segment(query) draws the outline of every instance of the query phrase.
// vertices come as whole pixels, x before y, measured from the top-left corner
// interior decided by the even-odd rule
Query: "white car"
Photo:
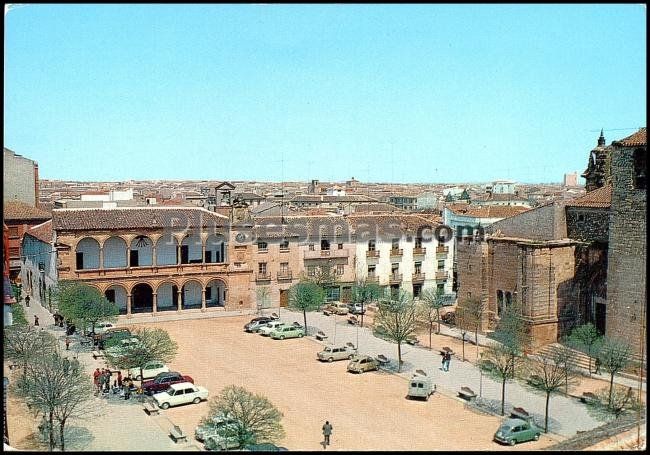
[[[129,375],[137,380],[147,379],[155,377],[160,373],[166,372],[170,371],[168,367],[159,361],[152,361],[145,364],[142,368],[142,377],[141,375],[140,368],[133,368],[129,370]]]
[[[259,334],[263,336],[270,336],[271,332],[275,330],[281,326],[286,324],[286,323],[278,321],[273,321],[271,322],[259,329]]]
[[[174,406],[191,403],[197,404],[202,400],[206,400],[208,397],[208,390],[203,387],[195,385],[189,382],[183,382],[181,383],[173,384],[164,392],[154,394],[153,398],[159,408],[164,409]]]
[[[117,344],[106,349],[106,352],[115,355],[121,355],[126,348],[132,347],[138,345],[141,341],[136,337],[132,337],[120,340]]]
[[[96,324],[95,323],[94,333],[98,335],[104,333],[107,329],[115,327],[112,323],[108,322],[100,322]]]

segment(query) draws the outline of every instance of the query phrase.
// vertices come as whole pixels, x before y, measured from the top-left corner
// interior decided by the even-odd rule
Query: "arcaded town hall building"
[[[53,211],[53,226],[59,280],[79,280],[97,288],[110,300],[118,304],[121,314],[150,313],[169,311],[215,311],[226,309],[239,309],[244,302],[250,302],[249,285],[251,272],[246,266],[245,250],[231,251],[232,234],[228,217],[202,208],[158,207],[135,207],[114,209],[62,209]]]

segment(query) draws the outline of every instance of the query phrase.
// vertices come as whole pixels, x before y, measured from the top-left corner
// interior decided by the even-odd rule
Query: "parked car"
[[[199,425],[195,429],[195,439],[202,442],[206,440],[207,437],[218,433],[217,432],[222,429],[224,425],[231,425],[237,422],[236,420],[228,418],[219,413],[218,415],[206,422],[206,421]]]
[[[176,406],[191,403],[197,404],[202,400],[207,400],[208,396],[208,391],[205,387],[197,386],[189,382],[182,382],[180,383],[170,385],[166,391],[154,394],[153,398],[157,405],[162,409],[166,409],[172,406]]]
[[[355,354],[355,350],[347,345],[326,345],[323,350],[317,353],[317,358],[322,361],[332,362],[336,360],[352,359]]]
[[[367,355],[360,355],[354,357],[348,364],[347,371],[357,373],[361,373],[378,369],[378,363],[376,359]]]
[[[148,379],[156,377],[158,374],[163,373],[169,372],[169,368],[160,361],[152,361],[145,364],[142,368],[142,377],[140,372],[140,368],[133,368],[129,370],[129,375],[137,380]]]
[[[323,312],[324,314],[328,314],[347,315],[349,312],[348,306],[341,302],[337,301],[333,301],[324,307]]]
[[[205,449],[213,451],[224,451],[233,449],[237,449],[240,447],[238,439],[234,434],[236,424],[232,423],[228,423],[221,427],[219,431],[206,436],[205,441]]]
[[[291,325],[283,325],[270,332],[270,337],[274,339],[278,339],[282,340],[286,338],[300,338],[304,336],[305,332],[303,326]]]
[[[430,377],[420,374],[414,374],[409,382],[407,397],[408,399],[417,398],[424,398],[427,402],[430,395],[434,393],[436,389],[436,385],[432,381]]]
[[[92,324],[87,327],[87,330],[85,330],[85,335],[88,336],[95,336],[100,335],[104,333],[109,329],[114,328],[114,327],[113,323],[107,322],[97,322],[94,327],[94,332],[92,329]]]
[[[497,431],[494,436],[495,441],[508,444],[512,446],[519,442],[526,442],[532,440],[538,440],[542,430],[533,424],[525,420],[516,418],[511,418],[504,421]]]
[[[350,313],[353,314],[358,315],[365,314],[366,310],[366,306],[361,304],[362,303],[348,303],[347,306]]]
[[[253,319],[248,323],[244,325],[244,331],[254,333],[258,331],[262,327],[274,320],[270,317],[259,317]]]
[[[259,329],[258,333],[263,336],[270,336],[270,333],[280,327],[287,324],[280,321],[273,321],[268,323],[264,326]]]
[[[114,344],[113,342],[110,347],[106,348],[106,352],[113,355],[117,355],[121,353],[123,349],[130,347],[137,346],[140,342],[139,338],[133,336],[133,337],[121,339],[117,340]]]
[[[166,373],[160,373],[152,380],[142,382],[142,388],[145,394],[152,394],[166,390],[170,385],[185,382],[193,383],[194,381],[190,376],[182,375],[178,372],[168,372]]]
[[[103,333],[99,334],[95,334],[94,339],[95,344],[97,345],[99,349],[103,349],[106,345],[111,343],[111,340],[116,339],[121,339],[131,337],[131,333],[129,329],[122,327],[119,328],[116,327],[112,328],[107,328]]]

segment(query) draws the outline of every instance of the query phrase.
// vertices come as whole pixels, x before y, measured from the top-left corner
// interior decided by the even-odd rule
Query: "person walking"
[[[600,361],[598,357],[596,357],[595,364],[595,370],[594,374],[600,374],[600,369],[601,365]]]
[[[117,386],[121,388],[122,386],[123,380],[121,371],[118,371],[117,376]]]
[[[28,294],[25,298],[25,303],[26,307],[30,307],[30,299],[31,299],[29,295]]]
[[[451,354],[448,352],[446,352],[444,359],[444,371],[448,372],[451,359]]]
[[[67,335],[65,339],[66,350],[69,350],[70,340],[70,339]]]
[[[99,388],[99,379],[101,375],[99,368],[95,368],[97,369],[93,372],[93,382],[96,389],[97,391]]]
[[[34,324],[35,326],[39,326],[39,319],[37,315],[34,315]]]
[[[330,437],[332,433],[333,428],[329,421],[326,421],[322,428],[322,431],[324,436],[324,440],[323,445],[325,449],[327,445],[330,445]]]

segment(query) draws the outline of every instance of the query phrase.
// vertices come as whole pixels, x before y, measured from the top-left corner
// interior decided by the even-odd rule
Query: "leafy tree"
[[[599,349],[603,341],[603,337],[598,332],[595,326],[590,323],[588,323],[574,328],[569,336],[569,343],[579,349],[586,351],[589,358],[589,372],[590,378],[592,373],[592,357],[597,357]]]
[[[398,293],[391,293],[389,297],[385,297],[379,301],[379,307],[374,321],[376,329],[380,329],[383,333],[384,337],[390,341],[397,343],[398,353],[398,371],[401,371],[401,344],[411,337],[415,332],[417,325],[417,307],[409,293],[400,290]]]
[[[269,308],[271,299],[270,293],[271,295],[270,290],[268,286],[258,287],[256,291],[256,298],[257,302],[258,312],[259,313],[264,309]]]
[[[55,298],[60,314],[80,327],[86,328],[89,323],[93,332],[95,328],[96,323],[102,321],[116,321],[119,310],[118,305],[110,301],[95,288],[82,282],[70,281],[61,281],[55,293]]]
[[[495,340],[508,347],[515,353],[521,353],[526,349],[530,342],[531,338],[528,332],[527,326],[521,315],[521,307],[517,302],[513,302],[512,304],[506,307],[492,335]]]
[[[28,323],[25,310],[23,306],[19,304],[12,304],[11,308],[12,318],[12,325],[27,326]]]
[[[53,352],[57,349],[58,344],[53,335],[46,331],[42,330],[37,330],[35,327],[27,325],[13,325],[5,328],[4,333],[4,358],[18,363],[22,366],[23,378],[26,377],[29,368],[37,364],[36,360],[40,355]]]
[[[52,451],[56,445],[54,421],[58,420],[59,426],[58,430],[60,449],[65,452],[65,425],[70,417],[79,417],[89,412],[91,408],[88,403],[92,398],[93,388],[89,377],[84,371],[78,360],[65,358],[57,351],[40,354],[36,362],[28,371],[26,376],[17,382],[16,389],[20,396],[24,397],[27,403],[39,413],[44,415],[47,428],[49,450]]]
[[[383,289],[376,283],[370,283],[364,280],[359,280],[352,288],[352,303],[360,303],[362,308],[360,326],[363,327],[364,315],[365,311],[364,306],[371,302],[378,300],[384,293]]]
[[[512,355],[512,349],[500,343],[490,343],[482,353],[479,363],[479,368],[488,375],[501,382],[502,386],[501,411],[501,415],[504,415],[505,397],[505,389],[507,381],[514,379],[520,368],[523,360],[521,357]]]
[[[545,407],[545,422],[544,431],[548,432],[549,405],[551,395],[558,393],[561,387],[570,381],[573,382],[577,379],[578,373],[575,361],[575,356],[572,351],[566,348],[560,348],[549,354],[544,354],[540,355],[535,359],[528,359],[527,378],[528,384],[535,390],[544,393],[546,398]]]
[[[613,389],[605,388],[599,390],[595,392],[595,399],[588,400],[586,403],[591,414],[598,418],[605,419],[618,418],[627,413],[643,409],[643,405],[634,394],[632,387],[628,387],[616,384]]]
[[[303,312],[305,332],[307,334],[308,328],[306,320],[306,312],[318,310],[325,300],[325,294],[323,289],[318,285],[312,282],[306,281],[302,281],[290,287],[289,294],[289,299],[288,306],[293,309]]]
[[[445,302],[444,291],[430,288],[423,291],[420,296],[420,306],[419,317],[418,319],[427,325],[429,330],[429,347],[431,350],[432,344],[431,339],[432,337],[433,323],[437,321],[437,334],[440,334],[440,310],[444,305]]]
[[[602,368],[610,375],[610,381],[608,406],[612,406],[612,394],[614,382],[614,376],[630,364],[632,360],[632,347],[626,342],[621,340],[605,337],[598,353],[598,359]]]
[[[218,434],[225,438],[236,438],[240,448],[248,444],[253,444],[278,441],[285,435],[281,422],[283,415],[267,398],[259,394],[254,394],[239,386],[232,385],[224,388],[219,396],[212,399],[209,404],[209,413],[207,418],[203,419],[203,423],[210,425],[215,417],[220,416],[227,420],[233,421],[233,425],[225,425],[220,427]]]
[[[142,368],[146,363],[152,361],[159,361],[167,363],[174,359],[177,353],[178,345],[169,335],[167,331],[158,328],[154,329],[146,328],[135,330],[133,336],[139,340],[138,343],[122,345],[118,343],[105,351],[105,356],[107,363],[115,368],[122,369],[140,368],[140,373],[139,377],[141,380],[143,375]]]

